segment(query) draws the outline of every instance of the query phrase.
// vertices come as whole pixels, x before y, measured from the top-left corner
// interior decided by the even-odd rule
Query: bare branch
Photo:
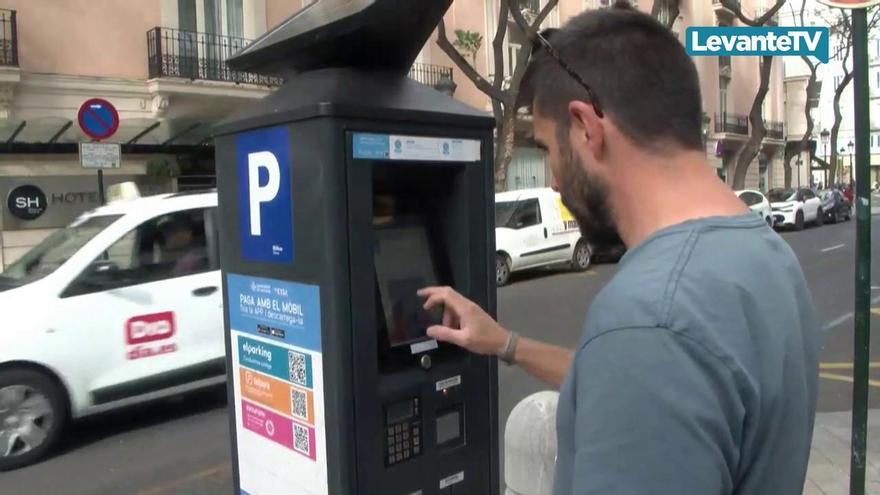
[[[506,20],[509,14],[509,6],[507,2],[500,2],[499,9],[499,16],[497,29],[492,43],[493,47],[493,57],[495,69],[493,85],[497,90],[501,91],[503,84],[505,70],[504,69],[504,42],[508,29],[508,24]],[[500,118],[500,112],[497,112],[495,118]],[[496,102],[493,99],[493,104]]]
[[[544,7],[537,17],[532,27],[533,27],[534,33],[538,31],[540,27],[552,11],[558,4],[558,0],[548,0]]]
[[[751,19],[745,16],[742,10],[741,3],[737,0],[721,0],[721,4],[727,9],[734,13],[737,18],[744,24],[755,27],[764,26],[783,6],[786,0],[776,0],[776,4],[761,16],[755,19]]]
[[[516,0],[507,0],[507,3],[510,8],[510,13],[519,28],[525,33],[528,40],[533,41],[535,36],[543,23],[552,11],[558,5],[558,0],[548,0],[544,7],[531,24],[526,20],[521,11],[517,10]]]
[[[500,90],[496,88],[485,79],[479,73],[450,42],[446,33],[445,25],[445,21],[441,20],[438,26],[438,35],[437,44],[441,49],[456,65],[476,86],[481,91],[494,100],[503,101],[504,96]]]

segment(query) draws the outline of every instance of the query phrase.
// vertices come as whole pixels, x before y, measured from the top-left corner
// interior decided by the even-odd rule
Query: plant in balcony
[[[476,67],[476,57],[482,46],[483,38],[481,34],[476,32],[458,29],[454,33],[457,39],[452,43],[460,53],[470,56],[471,62]]]

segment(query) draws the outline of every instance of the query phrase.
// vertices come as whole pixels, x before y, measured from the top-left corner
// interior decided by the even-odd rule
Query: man
[[[544,148],[556,188],[589,240],[606,243],[619,235],[629,249],[614,277],[594,300],[587,315],[582,340],[574,352],[521,337],[502,328],[479,307],[448,288],[427,288],[420,291],[427,308],[444,305],[443,325],[429,328],[429,335],[482,354],[497,355],[561,389],[557,417],[558,452],[555,491],[557,495],[608,494],[688,494],[791,495],[802,493],[811,440],[817,383],[817,327],[810,294],[797,259],[787,244],[744,206],[706,163],[701,131],[701,101],[697,71],[678,40],[651,17],[629,8],[619,6],[581,14],[537,45],[521,92],[532,109],[535,140]]]
[[[208,266],[207,251],[196,242],[194,226],[189,218],[181,213],[171,217],[160,225],[161,238],[163,239],[163,249],[168,260],[173,261],[171,272],[172,276],[183,276],[206,270]]]

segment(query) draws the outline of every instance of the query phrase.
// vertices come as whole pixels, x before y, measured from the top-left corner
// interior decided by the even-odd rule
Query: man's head
[[[532,108],[535,139],[546,151],[556,188],[580,225],[584,235],[594,243],[611,243],[620,240],[612,208],[614,184],[625,174],[638,173],[639,157],[659,155],[674,156],[682,151],[702,150],[702,114],[699,82],[696,68],[680,43],[668,29],[646,14],[620,3],[611,8],[589,11],[574,18],[564,27],[544,36],[550,47],[537,43],[521,87],[520,104]]]
[[[181,217],[175,217],[165,222],[160,225],[161,234],[164,244],[164,248],[168,251],[177,251],[185,249],[189,247],[193,244],[194,238],[193,227],[188,221]]]

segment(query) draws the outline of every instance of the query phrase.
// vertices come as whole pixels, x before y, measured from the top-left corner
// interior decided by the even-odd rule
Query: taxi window
[[[65,292],[64,297],[79,295],[137,285],[206,272],[217,269],[217,257],[213,246],[215,241],[206,234],[214,230],[206,227],[206,209],[196,209],[159,215],[125,234],[96,259]]]

